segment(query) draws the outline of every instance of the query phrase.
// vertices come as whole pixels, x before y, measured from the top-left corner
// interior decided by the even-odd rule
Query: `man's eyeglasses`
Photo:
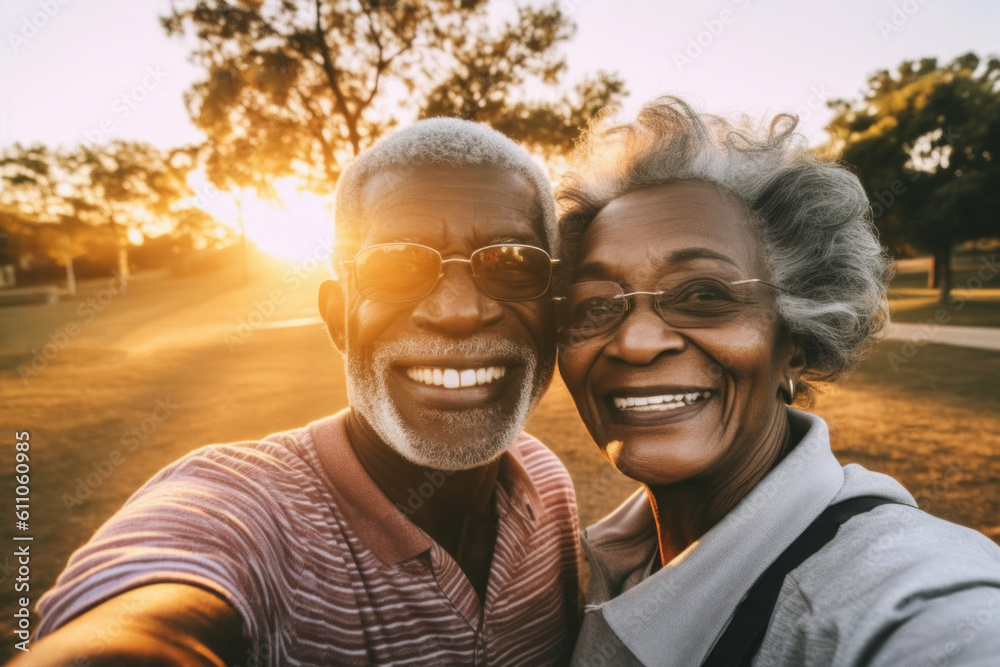
[[[626,293],[619,284],[608,281],[592,281],[576,283],[570,287],[566,296],[557,298],[562,304],[558,340],[561,345],[571,347],[593,339],[611,335],[618,329],[630,308],[630,298],[639,295],[650,295],[656,313],[669,325],[680,328],[706,328],[726,323],[757,305],[752,292],[760,284],[783,291],[778,287],[759,279],[726,280],[710,276],[686,275],[666,277],[656,285],[656,291],[641,291]]]
[[[370,246],[360,251],[353,260],[341,262],[343,266],[352,268],[358,292],[367,299],[387,303],[400,303],[418,300],[430,294],[444,274],[444,265],[448,263],[464,263],[469,265],[472,276],[479,289],[488,296],[498,301],[526,301],[540,297],[549,290],[554,266],[560,261],[552,259],[545,250],[533,246],[517,244],[499,244],[487,246],[474,251],[468,259],[444,259],[435,248],[411,243],[388,243]]]

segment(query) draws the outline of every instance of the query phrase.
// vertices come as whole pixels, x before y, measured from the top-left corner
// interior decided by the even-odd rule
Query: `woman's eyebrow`
[[[724,262],[738,269],[739,267],[734,260],[723,254],[706,248],[697,247],[678,250],[668,254],[658,262],[657,270],[666,272],[672,267],[677,264],[704,259]],[[620,268],[599,259],[593,259],[579,266],[575,273],[581,276],[605,276]]]
[[[676,251],[670,254],[666,258],[666,265],[686,262],[701,259],[706,259],[722,261],[728,263],[737,268],[739,268],[734,260],[725,255],[709,249],[697,247],[699,248],[689,248]]]

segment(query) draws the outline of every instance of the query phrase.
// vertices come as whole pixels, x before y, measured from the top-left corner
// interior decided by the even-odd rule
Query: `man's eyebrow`
[[[532,245],[537,244],[544,240],[533,233],[528,234],[514,235],[507,234],[490,237],[485,237],[488,241],[486,245],[507,245],[511,244],[522,245]]]

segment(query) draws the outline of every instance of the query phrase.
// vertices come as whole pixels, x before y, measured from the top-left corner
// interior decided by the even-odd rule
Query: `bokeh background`
[[[581,129],[599,113],[634,114],[642,102],[661,94],[678,94],[704,109],[758,123],[780,112],[794,113],[815,152],[850,163],[865,183],[882,239],[898,261],[892,293],[893,326],[867,362],[845,382],[821,389],[812,409],[828,420],[838,456],[899,478],[928,511],[1000,539],[1000,101],[1000,5],[985,1],[861,0],[819,4],[779,0],[649,1],[563,0],[554,3],[470,0],[127,1],[5,0],[0,6],[0,498],[10,509],[0,527],[0,660],[11,654],[16,572],[12,536],[31,535],[31,604],[51,586],[70,554],[150,476],[169,462],[204,444],[257,438],[334,413],[346,405],[342,363],[318,321],[315,303],[333,236],[330,202],[337,176],[354,155],[392,127],[423,116],[452,115],[487,122],[523,142],[557,178]],[[599,457],[558,377],[527,427],[562,457],[574,478],[583,525],[610,511],[636,487]],[[15,527],[14,433],[30,433],[31,514],[27,531]]]

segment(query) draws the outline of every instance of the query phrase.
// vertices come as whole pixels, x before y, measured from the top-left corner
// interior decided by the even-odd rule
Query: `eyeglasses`
[[[430,294],[444,274],[444,265],[448,263],[468,263],[472,276],[479,289],[488,296],[498,301],[526,301],[540,297],[549,290],[554,266],[560,261],[552,259],[542,248],[518,244],[500,244],[487,246],[474,251],[468,259],[446,259],[434,248],[412,243],[389,243],[370,246],[360,251],[353,260],[341,262],[344,267],[351,267],[358,291],[366,299],[387,303],[400,303],[418,300]]]
[[[593,281],[577,283],[570,287],[566,296],[557,299],[563,301],[558,341],[561,345],[572,347],[593,339],[613,334],[622,323],[630,307],[630,298],[639,295],[650,295],[655,311],[668,325],[679,328],[706,328],[726,323],[759,305],[752,293],[756,286],[764,285],[780,291],[786,291],[760,279],[744,279],[732,281],[710,276],[693,276],[686,274],[667,277],[658,282],[656,291],[639,291],[627,293],[616,283],[608,281]]]

